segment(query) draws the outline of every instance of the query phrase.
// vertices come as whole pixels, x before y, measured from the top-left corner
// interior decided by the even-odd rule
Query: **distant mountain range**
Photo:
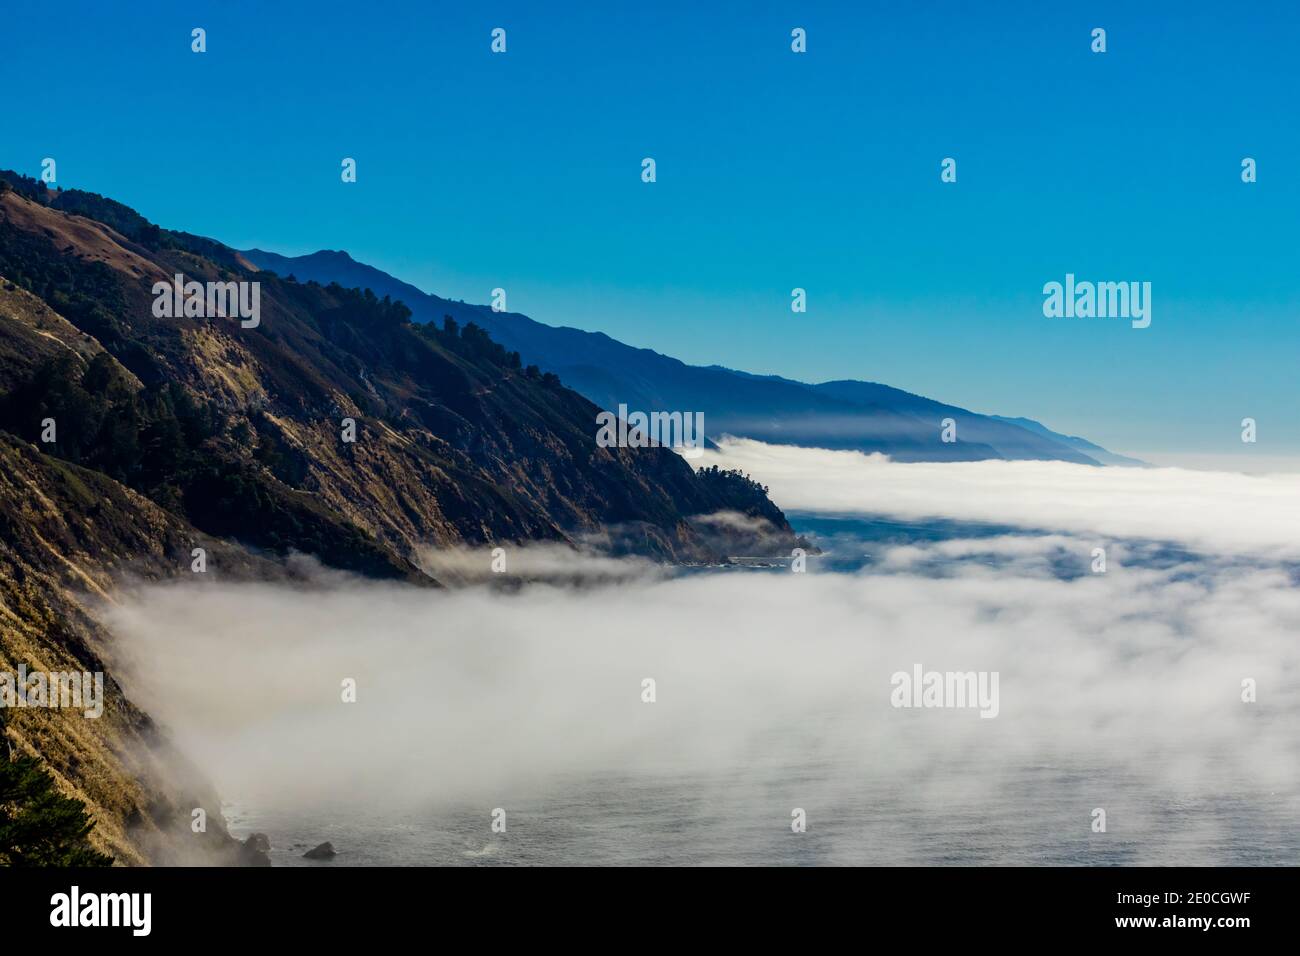
[[[601,333],[546,325],[521,314],[440,298],[339,251],[323,251],[293,258],[253,248],[239,254],[253,266],[285,276],[371,290],[407,304],[415,321],[439,323],[448,315],[461,324],[475,322],[506,348],[520,352],[523,361],[558,375],[564,383],[604,409],[615,410],[621,404],[632,410],[702,412],[707,436],[713,440],[727,434],[776,443],[885,453],[899,461],[1054,460],[1097,465],[1143,465],[1139,460],[1117,455],[1085,439],[1060,434],[1029,418],[984,415],[881,384],[849,380],[810,384],[775,376],[760,376],[720,366],[693,366],[651,350],[632,347]],[[942,442],[942,422],[950,417],[955,423],[956,442]]]
[[[1060,443],[1068,445],[1091,457],[1104,465],[1128,467],[1149,467],[1148,463],[1139,459],[1114,453],[1092,442],[1078,436],[1067,436],[1050,430],[1040,422],[1024,417],[1010,418],[999,416],[990,416],[996,419],[1042,435]]]

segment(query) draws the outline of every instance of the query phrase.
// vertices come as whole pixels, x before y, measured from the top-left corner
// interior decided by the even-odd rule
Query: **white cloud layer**
[[[1278,840],[1300,822],[1300,589],[1283,565],[1204,558],[1155,569],[1117,562],[1108,572],[1062,580],[1052,572],[1061,553],[1086,553],[1096,533],[1174,538],[1224,552],[1287,552],[1279,515],[1295,515],[1294,483],[1162,470],[1122,471],[1049,464],[896,465],[855,455],[729,443],[718,461],[756,474],[785,508],[1022,522],[1056,531],[885,547],[869,570],[853,573],[733,572],[619,575],[553,548],[506,552],[515,567],[555,573],[573,559],[575,580],[594,570],[601,586],[534,583],[509,592],[477,584],[438,592],[331,577],[324,588],[198,583],[141,586],[104,614],[116,638],[114,670],[132,696],[168,726],[227,796],[300,814],[330,798],[423,820],[431,808],[473,805],[474,827],[486,830],[488,808],[561,788],[573,805],[596,780],[651,780],[674,816],[642,808],[632,829],[660,847],[680,838],[686,859],[731,859],[741,845],[762,847],[751,863],[788,851],[751,834],[788,832],[790,807],[803,807],[818,830],[820,862],[942,862],[963,845],[966,860],[1031,862],[1089,854],[1090,811],[1106,807],[1125,862],[1223,862],[1252,840],[1296,864],[1300,849]],[[920,663],[926,670],[999,672],[999,716],[981,720],[975,710],[907,710],[890,706],[891,675]],[[483,569],[491,563],[487,552],[445,556],[444,567]],[[719,820],[754,815],[754,829],[730,833]],[[340,682],[356,679],[357,703],[341,702]],[[641,702],[643,678],[656,680],[657,702]],[[1240,700],[1246,677],[1258,683],[1258,702]],[[601,845],[618,861],[632,838]]]
[[[898,463],[880,455],[772,445],[746,439],[724,439],[717,451],[708,450],[692,465],[739,468],[770,487],[770,495],[783,510],[835,514],[873,514],[912,519],[943,518],[1118,538],[1139,538],[1174,542],[1211,553],[1300,559],[1300,474],[1251,475],[1170,468],[1100,468],[1060,462],[996,461],[946,463]]]

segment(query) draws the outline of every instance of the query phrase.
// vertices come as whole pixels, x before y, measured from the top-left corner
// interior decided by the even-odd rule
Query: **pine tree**
[[[35,758],[15,755],[4,730],[3,714],[0,710],[0,860],[0,865],[23,866],[109,866],[113,858],[92,849],[87,838],[94,826],[82,802],[62,795],[57,790],[54,779]]]

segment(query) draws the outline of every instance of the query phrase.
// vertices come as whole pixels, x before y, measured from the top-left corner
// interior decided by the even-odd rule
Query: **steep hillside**
[[[1019,422],[982,415],[883,385],[853,381],[812,385],[775,376],[759,376],[719,366],[693,366],[651,350],[631,347],[600,333],[545,325],[518,313],[495,313],[490,308],[436,297],[335,250],[291,258],[256,249],[241,253],[248,262],[280,274],[326,282],[334,280],[370,289],[409,305],[417,321],[440,322],[445,314],[460,322],[476,322],[507,347],[519,351],[524,360],[559,375],[569,385],[603,408],[703,411],[708,436],[715,439],[727,433],[768,441],[884,453],[905,461],[959,461],[1001,458],[1059,460],[1085,464],[1099,463],[1088,448],[1043,429],[1023,428]],[[943,442],[940,423],[950,416],[957,422],[956,441]]]
[[[258,272],[220,243],[151,225],[126,207],[91,193],[57,192],[11,172],[0,177],[0,670],[102,671],[108,676],[105,715],[95,720],[61,710],[17,709],[5,714],[8,740],[47,762],[63,791],[84,801],[97,821],[95,844],[123,863],[245,860],[221,828],[217,799],[116,684],[110,643],[94,618],[97,605],[115,600],[124,582],[189,574],[192,548],[204,547],[213,579],[291,577],[283,557],[305,551],[332,567],[436,588],[414,559],[429,545],[491,545],[533,541],[592,542],[673,562],[718,561],[753,549],[753,526],[762,524],[764,545],[786,551],[799,542],[762,488],[736,474],[696,473],[668,448],[597,448],[595,406],[550,375],[527,367],[475,325],[420,326],[400,303],[336,285],[306,284]],[[257,282],[258,322],[237,314],[158,315],[154,287],[178,274],[196,282]],[[190,811],[209,809],[208,834],[190,833]],[[750,522],[708,520],[719,513],[745,515]]]
[[[98,468],[173,508],[202,530],[262,547],[309,549],[330,563],[373,574],[413,576],[412,554],[422,545],[576,538],[615,524],[642,527],[645,551],[672,560],[716,560],[686,519],[728,507],[670,450],[595,447],[595,406],[550,376],[528,369],[474,326],[447,330],[410,323],[404,306],[369,294],[244,271],[231,251],[185,234],[150,231],[110,204],[105,214],[155,246],[145,246],[96,221],[59,212],[62,204],[93,212],[95,203],[47,194],[48,205],[13,190],[0,197],[0,276],[39,297],[108,352],[113,365],[95,379],[102,400],[120,411],[137,433],[112,435],[118,449],[80,433],[54,450]],[[196,281],[259,281],[261,324],[247,329],[231,318],[154,318],[150,286],[177,273]],[[67,369],[30,384],[0,419],[0,426],[35,441],[41,420],[56,414],[74,388]],[[154,432],[181,432],[173,467],[151,475],[130,449]]]
[[[282,572],[236,547],[204,536],[137,494],[94,472],[73,466],[0,432],[0,671],[104,673],[103,715],[90,719],[80,711],[9,707],[3,716],[10,743],[21,751],[42,757],[65,793],[85,802],[96,823],[91,842],[121,863],[170,862],[236,862],[237,852],[221,824],[219,799],[121,690],[103,632],[90,613],[96,602],[111,602],[123,578],[154,580],[190,572],[191,549],[205,547],[213,577],[272,577]],[[190,827],[192,809],[204,808],[209,815],[208,831],[195,835]]]

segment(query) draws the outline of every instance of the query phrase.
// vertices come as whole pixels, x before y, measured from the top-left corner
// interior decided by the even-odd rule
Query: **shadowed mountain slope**
[[[1070,440],[1041,426],[1027,428],[1020,421],[979,414],[884,385],[851,380],[812,385],[775,376],[760,376],[719,366],[693,366],[651,350],[631,347],[600,333],[545,325],[518,313],[494,312],[488,307],[444,299],[355,260],[342,251],[324,251],[292,258],[253,248],[240,254],[247,262],[276,273],[325,282],[336,281],[369,289],[409,305],[416,321],[438,323],[447,315],[461,323],[474,322],[488,331],[495,340],[520,353],[523,360],[560,376],[570,386],[606,410],[703,411],[706,433],[714,440],[728,433],[771,442],[886,453],[902,461],[947,461],[993,459],[1034,459],[1096,464],[1108,455],[1116,464],[1130,461],[1082,440]],[[956,422],[956,441],[942,441],[943,421],[950,417]]]
[[[161,229],[120,204],[89,192],[52,190],[24,176],[0,174],[0,668],[106,672],[106,711],[100,720],[53,709],[14,710],[5,724],[13,745],[46,761],[64,792],[84,801],[96,821],[95,844],[125,863],[241,859],[221,827],[218,801],[116,683],[113,650],[94,613],[133,581],[191,575],[194,548],[203,548],[214,580],[292,578],[296,552],[349,572],[436,588],[417,560],[425,548],[539,542],[584,543],[675,562],[716,562],[753,549],[753,534],[729,538],[712,514],[739,514],[769,530],[764,543],[786,554],[797,541],[783,515],[758,485],[734,473],[698,473],[668,448],[598,448],[596,406],[551,375],[527,367],[477,325],[443,329],[412,323],[406,306],[367,291],[282,278],[254,270],[239,254],[209,239]],[[225,309],[159,315],[154,286],[178,275],[199,283],[258,283],[256,325]],[[191,841],[188,814],[200,805],[210,812],[209,838]]]

